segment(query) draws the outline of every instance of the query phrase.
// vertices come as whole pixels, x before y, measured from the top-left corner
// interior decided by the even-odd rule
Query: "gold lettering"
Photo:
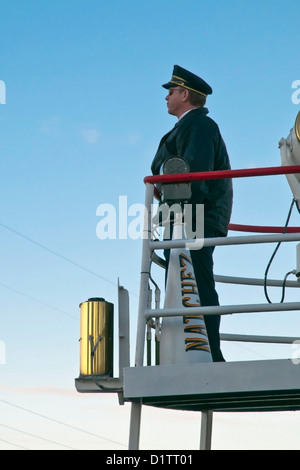
[[[184,327],[184,332],[189,333],[193,333],[202,335],[206,336],[206,330],[204,325],[189,325]]]
[[[195,314],[187,314],[189,315],[185,315],[184,318],[186,320],[185,323],[189,323],[189,319],[196,319],[203,320],[203,315]]]
[[[192,301],[190,297],[183,297],[182,300],[182,305],[185,307],[199,307],[199,303],[198,302],[196,303],[192,303]]]
[[[209,345],[207,340],[206,339],[198,338],[186,338],[185,341],[186,347],[186,351],[195,350],[199,350],[210,351]]]
[[[198,294],[198,291],[196,283],[187,283],[183,281],[181,284],[182,286],[182,293],[193,293]]]

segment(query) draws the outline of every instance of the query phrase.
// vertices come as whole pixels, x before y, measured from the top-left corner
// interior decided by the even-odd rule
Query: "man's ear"
[[[187,102],[185,101],[189,101],[189,90],[185,89],[184,90],[182,94],[183,96],[183,100],[181,101]]]

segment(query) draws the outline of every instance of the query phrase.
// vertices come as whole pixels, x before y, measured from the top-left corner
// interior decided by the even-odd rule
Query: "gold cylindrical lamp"
[[[87,301],[80,304],[80,377],[91,376],[113,376],[113,304],[106,301],[102,298],[91,298]]]

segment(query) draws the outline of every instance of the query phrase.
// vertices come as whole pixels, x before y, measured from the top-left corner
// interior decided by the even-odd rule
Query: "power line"
[[[0,226],[23,238],[28,241],[56,256],[84,271],[97,277],[104,281],[109,283],[112,285],[116,286],[118,284],[114,282],[85,267],[80,264],[61,254],[52,249],[51,249],[31,238],[12,228],[1,222],[0,221]],[[131,292],[131,294],[137,297],[138,297],[137,294]]]
[[[0,282],[0,286],[1,286],[16,293],[29,299],[39,303],[45,306],[62,314],[72,318],[78,320],[78,317],[74,317],[76,316],[70,314],[47,303],[39,299],[35,298],[16,289],[12,287]]]
[[[15,444],[3,439],[0,439],[0,441],[13,446],[16,447],[17,447],[24,450],[29,450],[29,449],[24,447],[17,444]]]
[[[0,222],[0,226],[19,236],[28,241],[67,262],[78,268],[103,280],[104,281],[116,286],[117,284],[107,279],[95,272],[66,257],[27,236],[8,226]],[[30,410],[2,399],[0,399],[1,402],[19,409],[64,426],[79,432],[119,445],[123,447],[127,447],[123,444],[113,440],[79,428],[50,417],[41,414],[32,410]],[[45,306],[77,320],[78,318],[67,313],[40,300],[26,294],[14,288],[3,283],[0,283],[0,286],[15,292],[18,294],[28,298]],[[28,450],[21,446],[9,442],[2,439],[0,441]],[[134,297],[138,294],[133,293]],[[39,436],[32,436],[35,437]]]
[[[58,443],[54,441],[32,434],[22,430],[14,428],[10,426],[0,423],[0,426],[4,427],[11,430],[21,433],[28,436],[43,440],[44,441],[60,446],[65,447],[71,450],[77,450],[67,445],[66,445]]]
[[[116,283],[112,281],[107,279],[95,272],[83,266],[76,262],[57,252],[36,241],[29,237],[10,227],[0,222],[0,226],[1,226],[15,234],[38,246],[43,249],[75,266],[105,281],[113,285],[116,285]]]
[[[75,426],[65,423],[54,418],[49,417],[41,414],[37,412],[23,407],[7,401],[0,398],[0,402],[2,402],[8,405],[27,412],[47,420],[51,421],[69,428],[79,432],[86,433],[84,434],[90,435],[99,439],[105,440],[112,443],[122,446],[122,447],[126,447],[125,445],[121,443],[108,438],[103,437],[91,432],[84,430],[81,429]]]

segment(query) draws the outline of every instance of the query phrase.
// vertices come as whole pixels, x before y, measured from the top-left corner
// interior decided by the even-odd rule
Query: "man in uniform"
[[[177,117],[178,121],[173,129],[162,138],[152,163],[151,170],[154,175],[160,174],[161,168],[166,159],[172,156],[178,156],[182,158],[188,163],[190,172],[200,172],[230,169],[230,163],[226,147],[217,125],[208,115],[208,110],[205,106],[207,95],[212,94],[212,88],[200,77],[175,64],[170,82],[161,85],[169,91],[166,97],[168,113]],[[192,183],[191,188],[192,194],[189,202],[195,210],[196,204],[204,204],[204,237],[208,238],[226,236],[231,215],[233,194],[231,179],[218,179],[196,181]],[[200,299],[201,306],[214,306],[219,305],[218,295],[215,288],[213,273],[213,255],[214,247],[205,247],[199,250],[190,250]],[[213,360],[215,362],[224,361],[220,346],[219,330],[220,326],[220,315],[208,315],[204,317]],[[165,255],[168,262],[169,251],[165,250]]]

